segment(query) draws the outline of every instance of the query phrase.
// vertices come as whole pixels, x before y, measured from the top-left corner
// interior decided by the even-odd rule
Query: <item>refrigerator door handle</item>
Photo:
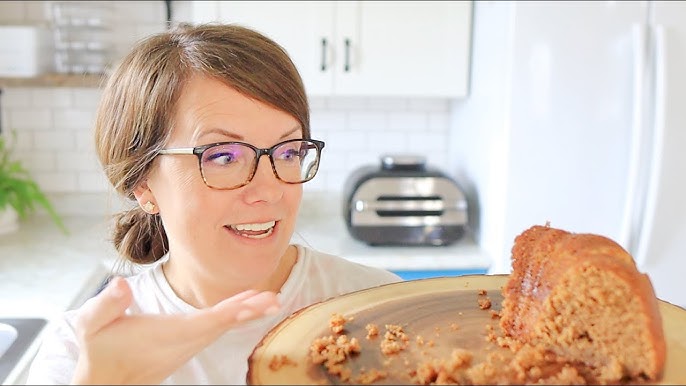
[[[639,234],[639,238],[634,257],[638,266],[642,267],[646,262],[649,243],[653,236],[653,229],[658,195],[660,186],[663,160],[662,158],[663,140],[665,129],[666,89],[666,79],[667,63],[666,56],[668,55],[665,28],[661,25],[656,25],[654,30],[655,36],[655,73],[654,120],[652,146],[650,157],[650,172],[645,201],[645,206],[642,227]]]
[[[644,159],[646,151],[644,147],[647,141],[644,137],[646,130],[646,90],[649,86],[648,78],[649,73],[648,64],[648,50],[647,27],[644,23],[636,23],[632,27],[633,65],[633,87],[632,110],[631,145],[629,156],[629,165],[626,197],[620,242],[630,253],[634,253],[640,229],[642,211],[638,204],[642,202],[643,196],[641,180],[645,178],[645,164]]]

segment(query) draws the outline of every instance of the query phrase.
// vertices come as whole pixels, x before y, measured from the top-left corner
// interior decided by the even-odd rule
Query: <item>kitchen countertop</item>
[[[0,317],[38,317],[49,318],[65,310],[76,306],[84,293],[91,289],[95,289],[106,273],[104,262],[116,256],[114,249],[106,242],[107,220],[102,217],[65,217],[64,221],[70,233],[66,236],[47,217],[35,216],[20,224],[20,228],[17,232],[0,235]]]
[[[397,271],[412,271],[416,270],[427,271],[464,270],[487,269],[490,264],[490,258],[482,251],[469,232],[461,239],[451,245],[443,246],[371,246],[352,238],[348,232],[343,218],[334,216],[329,217],[319,216],[302,216],[296,225],[296,232],[291,240],[321,251],[340,256],[352,261],[371,266]]]

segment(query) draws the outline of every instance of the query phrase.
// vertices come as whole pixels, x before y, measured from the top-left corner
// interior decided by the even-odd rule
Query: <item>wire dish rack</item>
[[[59,1],[53,1],[51,9],[52,24],[54,39],[55,72],[69,74],[100,74],[105,73],[112,53],[111,29],[113,9],[111,2]]]

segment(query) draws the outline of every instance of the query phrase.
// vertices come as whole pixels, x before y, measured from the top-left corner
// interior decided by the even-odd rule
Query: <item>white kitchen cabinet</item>
[[[465,97],[468,92],[471,32],[472,3],[468,1],[346,1],[342,2],[314,1],[207,1],[191,3],[192,22],[196,23],[216,21],[241,24],[257,29],[277,41],[288,51],[302,75],[308,94],[312,96],[396,96]]]

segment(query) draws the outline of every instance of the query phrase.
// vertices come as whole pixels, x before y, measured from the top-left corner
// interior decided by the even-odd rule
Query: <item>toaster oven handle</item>
[[[447,210],[462,210],[466,208],[466,202],[461,200],[456,202],[447,203],[443,200],[432,199],[424,200],[418,200],[415,199],[411,200],[374,201],[371,202],[359,200],[352,206],[358,211],[363,211],[367,210],[372,211],[390,211],[399,212],[406,211],[411,212],[424,211],[439,212]]]

